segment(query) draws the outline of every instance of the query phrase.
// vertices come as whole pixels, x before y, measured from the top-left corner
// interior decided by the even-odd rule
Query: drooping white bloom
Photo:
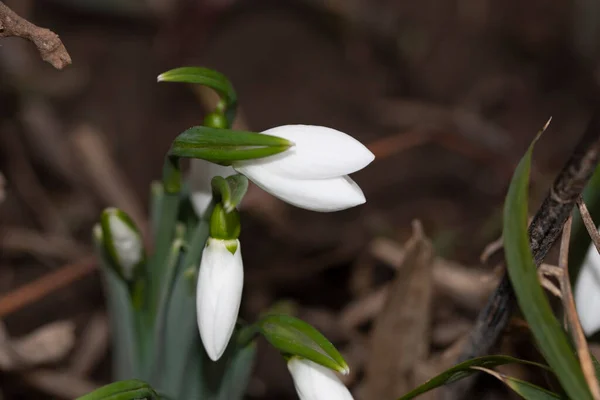
[[[287,364],[300,400],[353,400],[351,393],[332,370],[306,359],[298,357],[292,357]]]
[[[218,360],[225,350],[235,327],[241,300],[243,285],[243,277],[244,273],[239,239],[225,240],[209,238],[202,255],[198,276],[196,300],[197,304],[197,320],[202,341],[208,355],[214,361]]]
[[[137,231],[122,220],[118,214],[114,213],[109,216],[108,222],[114,250],[114,255],[123,275],[126,280],[133,279],[134,267],[144,258],[142,239]]]
[[[213,177],[218,176],[227,177],[234,174],[236,172],[230,167],[223,166],[199,159],[191,159],[190,164],[189,181],[191,193],[191,199],[194,210],[198,216],[202,216],[208,207],[212,199],[212,194],[211,181]]]
[[[287,125],[266,130],[264,134],[281,137],[293,142],[293,146],[279,154],[259,159],[239,161],[233,162],[233,167],[239,172],[243,174],[264,190],[281,199],[295,206],[314,211],[328,212],[342,210],[362,204],[366,201],[363,193],[357,184],[347,176],[365,167],[374,160],[374,155],[364,145],[345,133],[327,127],[303,125]]]
[[[584,333],[589,336],[600,330],[600,255],[593,243],[589,248],[581,268],[580,273],[575,286],[574,295],[577,310]]]

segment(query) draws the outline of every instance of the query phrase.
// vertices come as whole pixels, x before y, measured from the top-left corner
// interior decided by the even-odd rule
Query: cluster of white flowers
[[[365,167],[374,160],[374,155],[361,143],[344,133],[325,127],[300,125],[289,125],[266,130],[265,134],[284,138],[292,142],[293,146],[280,154],[260,159],[234,162],[233,169],[242,174],[264,190],[290,204],[312,211],[328,212],[341,210],[356,206],[365,202],[365,196],[359,187],[348,175]],[[224,352],[234,330],[240,305],[243,285],[243,265],[239,240],[209,238],[202,256],[197,285],[197,319],[202,342],[211,360],[218,360]],[[352,400],[351,394],[338,378],[334,372],[309,360],[292,357],[287,364],[301,400]],[[214,175],[228,176],[234,172],[230,167],[211,166],[206,162],[193,159],[191,183],[193,204],[197,214],[203,215],[212,197],[210,182]]]

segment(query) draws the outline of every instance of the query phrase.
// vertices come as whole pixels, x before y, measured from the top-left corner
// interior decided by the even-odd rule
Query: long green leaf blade
[[[520,396],[526,400],[550,400],[561,399],[562,397],[557,394],[525,381],[512,377],[484,368],[475,367],[473,368],[486,373],[498,379]]]
[[[538,280],[538,276],[530,248],[527,228],[528,187],[532,154],[534,141],[516,168],[512,179],[504,206],[503,229],[504,244],[508,273],[520,307],[530,327],[532,333],[539,345],[541,351],[566,392],[572,399],[583,400],[592,398],[583,375],[582,371],[565,334],[553,313],[549,303]]]
[[[485,367],[490,368],[501,365],[516,363],[534,366],[549,370],[547,366],[537,363],[519,359],[508,356],[495,355],[476,358],[460,363],[429,380],[398,399],[399,400],[407,400],[412,399],[420,395],[443,385],[451,383],[465,378],[476,372],[471,367]]]

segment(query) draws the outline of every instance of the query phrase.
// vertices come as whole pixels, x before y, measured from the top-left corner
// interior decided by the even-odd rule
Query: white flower
[[[365,203],[365,197],[358,185],[347,175],[363,168],[374,160],[374,155],[364,145],[345,133],[326,127],[303,125],[288,125],[270,129],[262,133],[287,139],[295,144],[289,149],[279,154],[260,159],[237,161],[233,163],[234,169],[243,174],[264,190],[281,199],[295,206],[314,211],[328,212],[342,210]]]
[[[119,264],[123,277],[127,280],[133,279],[134,267],[143,259],[143,247],[142,240],[138,232],[122,220],[118,214],[112,213],[109,217],[108,222],[116,259],[115,261]]]
[[[300,400],[353,400],[351,393],[332,370],[306,359],[297,357],[292,357],[287,364]]]
[[[198,276],[196,300],[197,304],[197,320],[202,341],[208,355],[214,361],[218,360],[225,350],[235,327],[241,300],[244,274],[239,239],[225,240],[209,238],[202,255]]]
[[[575,287],[574,294],[577,310],[582,327],[586,335],[589,336],[600,330],[600,255],[593,243],[589,248],[579,274]]]
[[[230,167],[223,166],[199,159],[191,159],[190,164],[189,181],[191,193],[191,201],[195,212],[200,217],[204,214],[212,199],[212,194],[211,181],[213,177],[218,176],[226,177],[234,174],[236,172]]]

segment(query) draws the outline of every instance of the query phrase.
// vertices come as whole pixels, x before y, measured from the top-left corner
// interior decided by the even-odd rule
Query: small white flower
[[[208,355],[214,361],[218,360],[225,350],[235,328],[241,300],[243,285],[243,277],[244,273],[239,240],[224,240],[209,238],[202,255],[198,276],[196,300],[197,304],[197,320],[202,341]]]
[[[332,370],[306,359],[297,357],[292,357],[287,364],[300,400],[353,400],[351,393]]]
[[[584,333],[589,336],[600,330],[600,255],[593,243],[589,248],[579,274],[575,287],[574,296],[579,317]]]
[[[133,278],[134,268],[143,259],[143,247],[142,240],[138,232],[128,225],[116,214],[111,214],[108,220],[108,222],[114,248],[116,260],[120,266],[123,275],[126,280],[130,280]]]
[[[288,125],[270,129],[262,133],[287,139],[295,144],[289,149],[279,154],[260,159],[237,161],[233,163],[234,169],[243,174],[264,190],[281,199],[295,206],[314,211],[328,212],[341,210],[356,206],[366,201],[363,193],[357,184],[347,175],[365,167],[374,160],[374,155],[364,145],[345,133],[327,127],[303,125]]]
[[[190,164],[189,181],[191,193],[191,200],[194,210],[198,216],[202,216],[208,207],[212,199],[212,192],[211,181],[213,177],[218,176],[226,177],[234,174],[235,172],[232,167],[223,166],[199,159],[191,159]]]

